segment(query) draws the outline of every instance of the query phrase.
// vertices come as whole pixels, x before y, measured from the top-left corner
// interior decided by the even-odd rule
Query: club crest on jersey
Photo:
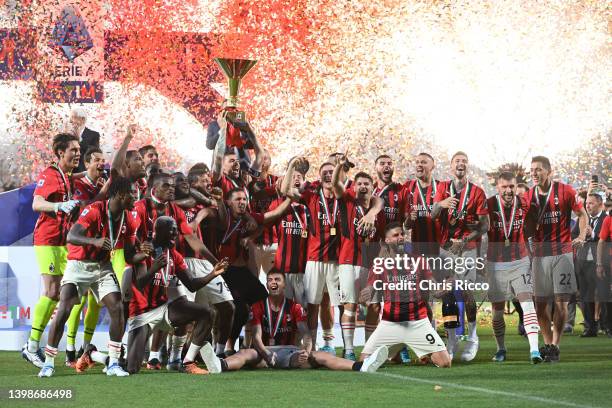
[[[50,263],[49,268],[49,272],[52,273],[56,270],[55,269],[54,263]]]
[[[76,191],[75,189],[75,195],[78,196],[82,195],[81,191],[77,189]]]
[[[554,203],[555,205],[559,205],[559,201],[558,197],[555,196],[554,199]]]
[[[37,184],[38,187],[42,187],[43,186],[45,181],[44,179],[40,179]]]
[[[83,217],[87,215],[89,211],[89,208],[87,208],[81,213],[81,217]]]
[[[137,211],[132,211],[131,213],[133,218],[136,219],[137,219],[138,215]]]

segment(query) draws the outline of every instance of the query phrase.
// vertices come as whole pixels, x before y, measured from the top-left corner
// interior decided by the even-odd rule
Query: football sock
[[[40,339],[53,313],[57,302],[46,296],[41,296],[36,304],[33,312],[32,327],[30,334],[30,338],[33,342],[28,342],[28,351],[33,352],[38,351]]]
[[[172,338],[172,345],[170,350],[169,361],[173,362],[180,359],[182,352],[183,347],[185,343],[186,339],[187,336],[179,336],[173,335]]]
[[[109,341],[108,344],[108,348],[109,366],[111,366],[115,364],[118,364],[121,353],[121,349],[122,343],[120,342]]]
[[[160,360],[160,352],[158,351],[150,351],[148,361],[150,361],[154,359]]]
[[[90,354],[91,358],[93,361],[101,364],[108,365],[108,363],[109,357],[105,354],[101,352],[97,351],[92,351]]]
[[[492,325],[496,343],[497,345],[497,350],[505,350],[505,346],[504,342],[505,338],[505,331],[504,310],[502,309],[500,310],[493,310],[493,314]]]
[[[86,298],[87,297],[83,296],[80,303],[74,306],[73,307],[67,321],[67,350],[73,351],[75,346],[76,336],[77,333],[82,311]]]
[[[221,365],[221,369],[223,372],[228,371],[228,367],[227,363],[225,359],[220,359]]]
[[[455,329],[448,329],[446,330],[447,334],[447,346],[456,343],[456,333]],[[451,350],[449,349],[449,351],[453,351]]]
[[[530,351],[538,351],[538,333],[540,329],[533,301],[520,302],[523,312],[523,323],[530,347]]]
[[[217,343],[215,349],[215,354],[220,355],[218,354],[224,353],[225,349],[225,344]]]
[[[192,342],[190,345],[183,361],[185,363],[193,362],[195,359],[202,346],[198,345],[197,345]]]
[[[323,335],[324,345],[326,346],[333,347],[333,339],[334,341],[333,329],[323,329]]]
[[[84,319],[84,345],[90,343],[97,325],[98,320],[101,308],[98,304],[94,296],[90,292],[88,295],[88,303],[87,308]]]
[[[342,333],[344,345],[345,352],[352,352],[354,348],[353,343],[354,333],[355,329],[355,325],[354,321],[347,322],[341,322]],[[351,311],[345,309],[343,319],[345,315],[351,321],[355,315],[355,313]]]
[[[54,360],[58,352],[58,349],[48,345],[45,348],[45,365],[54,367]]]
[[[475,321],[471,322],[468,322],[469,338],[471,340],[476,340],[478,339],[477,330],[477,322]]]
[[[363,364],[363,361],[361,361],[353,363],[352,368],[353,371],[360,371]]]

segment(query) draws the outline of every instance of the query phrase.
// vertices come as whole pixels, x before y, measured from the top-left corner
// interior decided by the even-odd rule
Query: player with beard
[[[129,125],[124,140],[117,151],[111,165],[111,178],[116,174],[120,176],[128,178],[132,183],[132,191],[136,201],[141,200],[146,195],[147,183],[145,179],[146,173],[143,158],[137,150],[128,150],[130,144],[137,130],[137,126],[133,124]]]
[[[383,200],[379,197],[372,197],[373,179],[366,173],[360,172],[356,174],[353,184],[353,190],[346,191],[341,183],[343,168],[348,159],[344,156],[338,156],[337,164],[332,175],[332,182],[334,194],[339,201],[340,229],[339,266],[340,300],[344,308],[341,318],[341,323],[344,345],[344,353],[343,357],[355,361],[356,357],[354,351],[353,342],[359,293],[366,285],[368,273],[368,266],[365,254],[361,254],[365,246],[376,237],[376,226],[370,229],[360,229],[357,225],[367,212],[375,216],[383,209]],[[377,322],[380,310],[379,302],[374,301],[369,303],[365,322]]]
[[[441,247],[440,254],[443,260],[452,259],[453,265],[460,264],[464,273],[459,273],[457,265],[454,272],[454,280],[459,281],[474,283],[476,279],[476,266],[481,236],[488,231],[488,213],[485,193],[482,189],[471,182],[467,179],[468,163],[468,156],[462,152],[456,152],[451,159],[451,169],[452,180],[439,183],[435,197],[432,212],[432,219],[440,219],[441,233]],[[479,346],[476,316],[477,312],[476,303],[472,292],[468,290],[462,290],[468,323],[469,334],[466,345],[461,356],[462,361],[472,361],[476,356]],[[458,344],[454,329],[448,331],[448,349],[452,359]]]
[[[370,270],[367,287],[360,293],[360,300],[364,302],[370,301],[378,290],[383,292],[384,304],[382,321],[366,343],[360,358],[365,358],[383,345],[389,347],[391,355],[405,345],[411,347],[419,359],[430,359],[436,366],[447,368],[451,366],[451,359],[442,340],[429,321],[427,303],[428,293],[421,290],[421,283],[432,279],[431,271],[422,267],[422,262],[418,261],[414,269],[408,270],[387,267],[387,260],[394,259],[404,253],[404,233],[401,223],[393,222],[386,226],[384,234],[384,242],[376,259],[386,262],[376,262]],[[402,282],[413,285],[404,289],[389,289],[383,285],[393,283],[398,284]]]
[[[224,277],[234,299],[235,311],[230,337],[225,348],[225,353],[232,353],[243,326],[248,322],[249,306],[267,297],[267,292],[259,280],[248,270],[248,240],[261,231],[260,227],[277,221],[285,210],[289,207],[290,200],[286,199],[284,203],[273,210],[263,214],[250,212],[248,208],[246,194],[242,189],[237,188],[229,191],[224,202],[220,195],[216,196],[218,209],[220,228],[218,232],[222,237],[218,256],[228,258],[230,265]]]
[[[581,243],[585,241],[587,231],[588,217],[581,203],[576,201],[576,192],[571,186],[552,180],[552,171],[549,159],[543,156],[532,157],[531,174],[534,184],[527,194],[528,205],[536,211],[535,230],[533,238],[533,258],[532,265],[537,315],[545,345],[539,350],[546,362],[559,362],[559,345],[567,315],[568,299],[578,290],[574,270],[572,244],[570,226],[572,211],[577,215],[580,232],[576,242]],[[554,322],[552,322],[547,303],[554,298],[555,305]],[[551,331],[551,323],[555,324]]]
[[[300,305],[285,297],[285,277],[283,273],[272,269],[267,275],[268,298],[253,305],[252,311],[253,341],[253,348],[241,350],[237,353],[225,359],[217,358],[209,344],[202,349],[202,354],[207,367],[211,374],[238,370],[245,366],[253,368],[275,368],[279,369],[300,368],[314,368],[325,367],[332,370],[337,370],[365,372],[374,372],[385,362],[389,351],[383,346],[374,351],[370,357],[362,362],[356,362],[346,359],[339,358],[322,351],[312,351],[312,342],[308,328],[304,311]],[[295,346],[298,335],[302,336],[305,340],[303,349]]]
[[[407,182],[406,187],[411,196],[410,221],[408,222],[412,233],[411,240],[413,244],[413,249],[416,254],[432,256],[438,256],[440,249],[440,228],[439,221],[433,219],[431,215],[434,203],[434,198],[438,190],[439,181],[433,179],[432,174],[435,167],[435,162],[433,157],[428,153],[420,153],[415,157],[416,178]]]
[[[516,188],[516,177],[511,173],[506,172],[500,174],[497,179],[497,188],[498,194],[489,198],[487,204],[489,211],[490,225],[488,233],[487,262],[487,272],[489,284],[488,296],[492,304],[493,314],[492,325],[497,347],[493,361],[502,362],[506,360],[504,310],[506,301],[517,298],[524,312],[524,324],[530,348],[530,358],[532,363],[536,364],[543,361],[538,348],[538,337],[539,327],[533,300],[533,290],[531,276],[531,267],[526,238],[532,232],[524,230],[529,223],[527,217],[533,217],[534,212],[529,210],[529,205],[526,197],[517,195]]]
[[[233,298],[222,276],[218,276],[196,293],[190,292],[186,294],[188,300],[209,305],[216,310],[214,326],[216,336],[215,340],[217,349],[222,354],[231,331],[234,309]],[[191,196],[191,189],[187,180],[181,172],[174,173],[176,187],[175,192],[176,203],[181,207],[191,228],[195,232],[199,239],[203,241],[203,233],[201,226],[203,220],[217,215],[216,209],[206,207],[202,204],[194,202],[193,206],[178,204],[183,200]],[[213,271],[213,264],[197,255],[180,236],[177,249],[180,254],[184,256],[188,271],[195,277],[205,277]],[[175,331],[172,341],[173,347],[168,365],[177,365],[185,339],[181,332]]]
[[[407,190],[401,185],[393,181],[394,169],[394,163],[390,156],[384,154],[377,157],[375,161],[375,168],[377,175],[377,179],[373,191],[373,195],[381,198],[384,202],[383,214],[379,215],[378,227],[378,231],[380,235],[384,234],[384,229],[388,223],[395,222],[403,222],[408,215],[410,198]]]
[[[319,167],[319,183],[316,190],[306,189],[301,193],[290,185],[295,169],[304,165],[305,159],[298,157],[291,160],[281,186],[281,194],[294,197],[300,195],[300,203],[306,205],[312,217],[313,221],[308,232],[308,256],[304,278],[304,284],[308,306],[308,325],[311,331],[311,337],[316,340],[317,334],[319,306],[326,286],[331,305],[336,307],[340,302],[338,266],[338,250],[340,242],[338,215],[338,201],[333,194],[332,176],[335,165],[326,162]],[[371,209],[358,221],[358,227],[367,231],[374,227],[376,213]],[[326,343],[321,350],[336,354],[329,340],[325,339]]]
[[[85,154],[84,163],[86,169],[84,176],[74,180],[74,193],[73,198],[79,200],[81,208],[84,209],[88,204],[105,198],[111,181],[104,179],[104,170],[105,160],[102,151],[96,147],[90,147]],[[83,350],[91,341],[99,318],[100,307],[91,293],[88,291],[88,295],[81,298],[80,304],[74,307],[67,322],[66,366],[73,368],[76,366],[77,356],[75,348],[75,342],[82,311],[86,301],[88,305],[84,319],[84,339],[83,346],[79,353],[79,358]],[[122,274],[125,261],[121,242],[117,244],[118,249],[115,251],[115,255],[111,261],[116,275]],[[121,259],[123,266],[119,265],[120,271],[115,264],[115,260]]]
[[[33,312],[32,327],[27,344],[22,348],[22,357],[40,369],[43,365],[44,356],[39,347],[40,339],[52,315],[56,305],[60,298],[60,284],[67,260],[66,236],[71,226],[74,213],[78,207],[79,201],[74,199],[71,173],[79,165],[80,149],[78,138],[74,135],[60,133],[53,138],[52,149],[57,159],[57,163],[53,163],[39,175],[33,197],[32,209],[40,214],[34,229],[33,241],[36,258],[43,281],[43,292],[36,305]]]
[[[57,348],[62,336],[65,324],[73,307],[78,304],[81,297],[90,289],[97,301],[101,301],[106,307],[110,316],[109,339],[108,345],[110,358],[107,376],[124,376],[128,375],[118,364],[125,325],[120,291],[117,279],[110,263],[111,253],[119,241],[123,241],[126,259],[130,263],[138,263],[144,259],[144,254],[140,253],[136,254],[135,245],[135,234],[138,227],[138,216],[133,210],[134,200],[130,190],[130,181],[121,177],[115,177],[109,188],[109,199],[105,201],[98,201],[89,205],[81,214],[77,222],[70,230],[67,237],[68,247],[68,261],[62,283],[58,310],[50,326],[48,343],[45,349],[45,362],[38,377],[51,377],[54,372],[54,359],[57,354]]]
[[[159,166],[159,157],[158,153],[156,149],[153,145],[146,145],[139,148],[138,151],[142,158],[145,168],[149,166],[152,162]]]

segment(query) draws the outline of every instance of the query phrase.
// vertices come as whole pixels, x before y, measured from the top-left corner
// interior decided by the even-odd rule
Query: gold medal
[[[307,238],[308,236],[308,232],[305,230],[303,230],[301,234],[302,239],[303,238]]]
[[[505,246],[508,247],[510,246],[510,242],[509,239],[505,239]]]
[[[111,260],[113,260],[115,255],[115,251],[114,249],[110,252],[110,256]]]
[[[337,228],[334,227],[330,228],[330,234],[331,236],[335,236],[336,234],[336,229]]]

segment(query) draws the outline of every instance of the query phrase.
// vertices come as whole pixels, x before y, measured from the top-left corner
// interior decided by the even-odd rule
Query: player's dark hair
[[[85,163],[89,163],[90,162],[93,155],[93,154],[98,153],[102,154],[103,153],[101,149],[97,147],[91,146],[93,147],[89,147],[84,156],[84,161]]]
[[[602,196],[596,193],[591,193],[586,197],[592,197],[596,198],[596,200],[600,203],[604,202]]]
[[[112,178],[108,191],[109,198],[114,197],[119,194],[131,194],[132,183],[125,177],[118,176]]]
[[[155,150],[156,152],[156,148],[154,146],[149,144],[141,147],[138,150],[139,154],[144,157],[147,152],[151,150]]]
[[[227,156],[232,155],[236,155],[236,152],[232,149],[226,149],[224,152],[224,157]]]
[[[502,172],[497,176],[497,180],[498,182],[501,180],[510,181],[514,179],[516,179],[516,177],[513,173],[509,172]]]
[[[549,171],[551,170],[551,166],[550,161],[547,157],[543,156],[534,156],[531,161],[532,163],[537,162],[542,164],[543,168]]]
[[[154,228],[156,232],[159,228],[168,226],[168,229],[172,227],[173,223],[177,223],[176,222],[172,217],[163,215],[157,218],[155,222],[154,227]]]
[[[390,231],[396,228],[403,228],[402,223],[401,223],[397,221],[393,221],[386,225],[385,229],[384,230],[384,235],[386,236],[389,232]]]
[[[355,183],[359,178],[365,178],[369,180],[373,183],[373,179],[368,173],[361,171],[356,174],[355,173],[354,179]]]
[[[377,164],[379,160],[384,158],[393,160],[392,159],[389,155],[385,154],[382,154],[378,156],[375,160],[375,165]]]
[[[335,167],[334,164],[333,164],[329,162],[324,162],[324,164],[323,162],[319,168],[319,173],[321,172],[322,168],[326,166],[330,166]]]
[[[461,151],[457,151],[457,152],[453,154],[451,158],[451,162],[453,161],[455,157],[460,156],[466,156],[464,157],[468,158],[468,156],[465,152]]]
[[[190,185],[194,184],[200,176],[205,175],[203,174],[208,174],[210,171],[208,167],[205,163],[197,163],[189,169],[187,176],[188,181]]]
[[[148,179],[147,183],[149,187],[152,187],[160,185],[165,181],[169,179],[172,179],[173,177],[172,175],[164,172],[160,172],[156,174],[155,174]]]
[[[72,134],[68,133],[58,133],[53,138],[52,145],[52,149],[56,157],[59,158],[59,151],[66,151],[70,142],[75,141],[79,141],[78,137]]]
[[[286,281],[286,277],[284,272],[282,271],[281,271],[275,267],[273,267],[267,272],[266,277],[275,274],[281,275],[283,277],[283,281]]]
[[[227,200],[231,200],[232,199],[234,194],[239,193],[241,193],[246,194],[244,190],[241,188],[233,188],[227,192]]]
[[[421,156],[425,156],[429,158],[435,163],[435,160],[432,155],[426,152],[422,152],[416,155],[418,156],[416,157]],[[461,153],[460,151],[459,153]]]

